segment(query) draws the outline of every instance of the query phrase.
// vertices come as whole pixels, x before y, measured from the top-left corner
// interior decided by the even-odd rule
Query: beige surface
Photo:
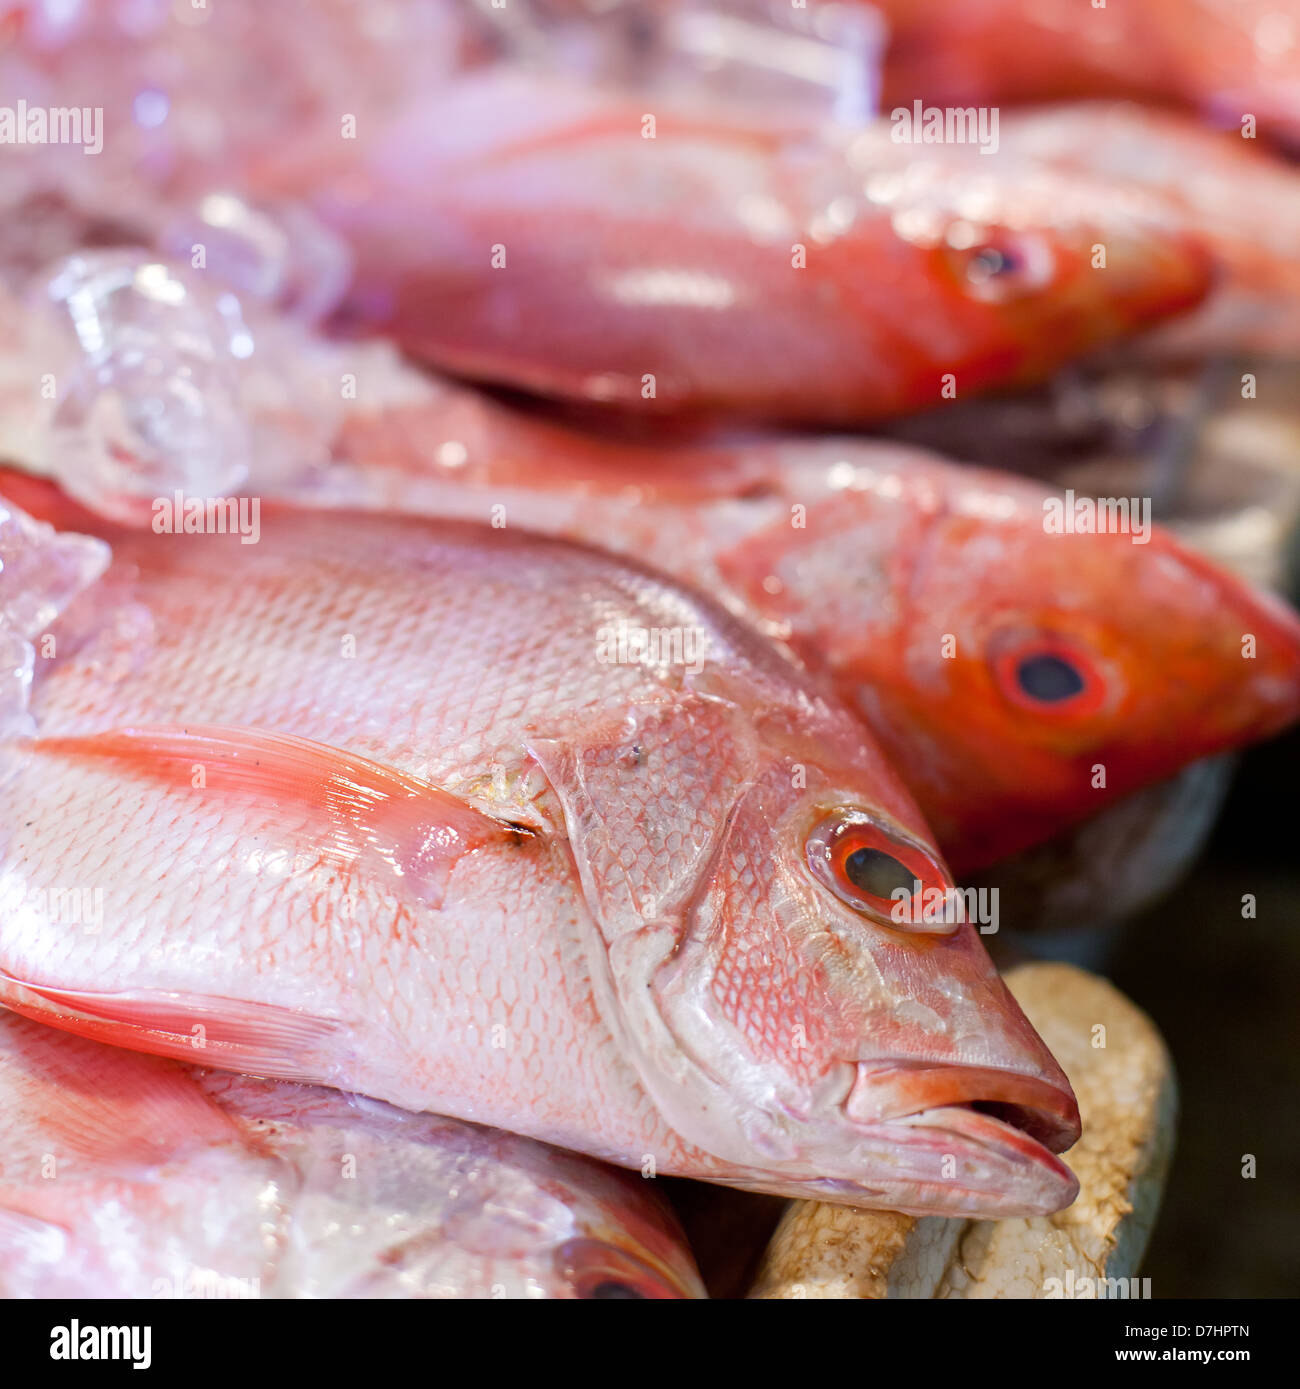
[[[1048,1217],[993,1222],[929,1219],[808,1202],[792,1202],[773,1236],[750,1296],[765,1298],[1008,1297],[1087,1296],[1092,1289],[1083,1279],[1135,1277],[1155,1218],[1175,1133],[1176,1087],[1171,1061],[1157,1030],[1143,1012],[1101,978],[1064,964],[1033,964],[1010,971],[1007,983],[1072,1080],[1083,1116],[1083,1137],[1066,1159],[1081,1181],[1081,1195],[1071,1207]]]

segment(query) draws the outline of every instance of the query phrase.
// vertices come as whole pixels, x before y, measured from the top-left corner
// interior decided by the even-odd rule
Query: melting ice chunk
[[[109,564],[110,550],[102,540],[78,534],[59,532],[0,498],[0,741],[31,735],[34,730],[27,707],[36,654],[34,643],[78,594],[97,579]],[[7,756],[0,752],[0,780],[4,779]]]
[[[302,484],[327,464],[348,394],[343,387],[374,354],[321,339],[299,320],[255,302],[256,284],[243,302],[217,275],[165,260],[150,250],[121,248],[77,252],[57,264],[29,288],[25,323],[9,325],[12,335],[27,341],[26,390],[14,378],[13,348],[8,349],[1,387],[0,442],[16,441],[12,457],[57,479],[64,488],[100,514],[138,525],[160,497],[223,497],[253,488],[274,491],[288,481]],[[53,383],[50,404],[34,411],[12,408],[19,393],[32,401],[32,362],[40,359],[36,371]]]
[[[63,311],[77,349],[68,361],[66,379],[59,382],[48,447],[58,459],[57,473],[72,491],[100,504],[116,496],[152,496],[179,489],[199,495],[221,494],[239,488],[249,470],[251,438],[238,403],[237,363],[254,350],[235,296],[206,293],[206,286],[182,280],[170,266],[137,250],[74,253],[59,265],[43,288],[48,300]]]
[[[168,254],[185,263],[201,255],[206,270],[236,292],[285,311],[307,323],[320,323],[339,305],[352,276],[352,256],[345,243],[303,206],[289,202],[266,208],[229,192],[212,192],[201,198],[190,211],[178,215],[161,233],[158,244]]]

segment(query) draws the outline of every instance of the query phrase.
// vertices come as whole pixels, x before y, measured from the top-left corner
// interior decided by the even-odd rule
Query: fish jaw
[[[952,1214],[978,1212],[986,1218],[1043,1215],[1070,1205],[1079,1191],[1077,1179],[1055,1154],[1071,1148],[1081,1134],[1078,1105],[1068,1083],[979,1067],[944,1067],[905,1062],[881,1067],[859,1063],[843,1110],[850,1120],[877,1135],[901,1156],[908,1175],[897,1177],[896,1209],[942,1213],[946,1203]],[[943,1179],[933,1180],[936,1162]]]
[[[1213,703],[1221,715],[1210,737],[1217,740],[1202,751],[1207,754],[1276,735],[1300,718],[1300,616],[1286,601],[1270,592],[1254,588],[1242,579],[1165,533],[1155,536],[1164,563],[1178,567],[1188,582],[1202,584],[1213,597],[1209,607],[1215,618],[1217,650],[1245,664],[1243,677],[1218,691]],[[1255,637],[1254,654],[1246,657],[1242,642],[1248,636]]]
[[[856,1123],[885,1122],[967,1103],[983,1105],[987,1114],[996,1108],[1014,1117],[1016,1127],[1027,1137],[1032,1137],[1053,1153],[1065,1151],[1080,1137],[1079,1108],[1070,1087],[1057,1081],[977,1066],[931,1066],[911,1061],[886,1063],[857,1063],[853,1085],[844,1103],[845,1114]]]
[[[724,1115],[709,1104],[706,1141],[712,1153],[733,1154],[742,1171],[731,1168],[724,1179],[759,1190],[921,1214],[995,1218],[1049,1214],[1070,1204],[1079,1190],[1074,1176],[1056,1154],[1070,1149],[1082,1132],[1078,1105],[1068,1081],[1026,1022],[1021,1051],[993,1036],[993,1046],[1010,1065],[1035,1065],[1035,1072],[910,1058],[883,1062],[880,1057],[831,1065],[823,1076],[794,1085],[774,1067],[757,1067],[747,1091],[758,1099],[747,1112],[733,1107]],[[679,1067],[675,1078],[692,1101],[705,1092]],[[740,1161],[747,1152],[764,1154],[763,1173],[745,1172]],[[679,1099],[657,1098],[680,1126]],[[747,1088],[733,1078],[731,1095],[745,1097]],[[924,1054],[928,1038],[917,1038],[916,1051]],[[723,1129],[726,1124],[742,1137],[739,1144]],[[690,1126],[699,1134],[699,1110]]]
[[[920,1216],[951,1216],[984,1219],[1029,1218],[1051,1214],[1070,1205],[1078,1194],[1079,1181],[1061,1160],[1023,1131],[995,1117],[959,1106],[941,1106],[864,1129],[861,1149],[872,1156],[876,1169],[886,1174],[866,1189],[844,1182],[812,1183],[809,1191],[845,1204],[886,1208]]]

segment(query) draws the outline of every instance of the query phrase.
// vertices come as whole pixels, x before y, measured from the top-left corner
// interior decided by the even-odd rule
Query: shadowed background
[[[1154,1297],[1283,1297],[1300,1290],[1300,955],[1300,857],[1296,850],[1295,786],[1300,772],[1300,734],[1293,733],[1246,756],[1207,850],[1187,880],[1163,901],[1130,923],[1119,936],[1105,973],[1151,1015],[1164,1034],[1178,1070],[1181,1104],[1179,1137],[1162,1208],[1142,1271],[1152,1279]],[[1241,897],[1248,892],[1257,896],[1257,918],[1241,918]],[[1256,1156],[1256,1178],[1242,1178],[1242,1154]]]

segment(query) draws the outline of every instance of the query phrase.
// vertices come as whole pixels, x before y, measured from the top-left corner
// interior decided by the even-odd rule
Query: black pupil
[[[1018,260],[1014,252],[991,246],[986,246],[979,249],[972,257],[969,273],[971,279],[977,281],[985,281],[1010,274],[1018,269]]]
[[[1040,655],[1023,660],[1017,668],[1017,677],[1021,690],[1031,698],[1044,703],[1059,702],[1079,694],[1084,688],[1083,678],[1071,663],[1055,655]]]
[[[914,873],[893,856],[881,850],[873,848],[861,848],[848,855],[845,861],[845,872],[851,882],[864,893],[890,901],[896,889],[903,888],[910,894],[914,888],[916,879]]]
[[[607,1279],[594,1287],[588,1296],[592,1299],[602,1300],[621,1299],[644,1299],[644,1294],[627,1284]]]

